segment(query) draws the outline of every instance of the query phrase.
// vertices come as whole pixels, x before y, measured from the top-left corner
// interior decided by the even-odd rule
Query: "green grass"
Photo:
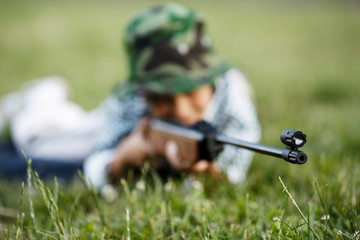
[[[0,239],[167,239],[317,239],[316,234],[321,239],[360,239],[360,172],[359,164],[360,128],[357,123],[360,118],[359,104],[360,80],[360,4],[356,1],[302,1],[280,1],[270,2],[258,1],[223,1],[219,2],[185,1],[187,5],[201,10],[209,21],[208,29],[220,54],[244,71],[254,88],[255,99],[262,128],[262,143],[280,147],[279,134],[284,128],[298,128],[307,134],[308,142],[304,148],[310,158],[304,166],[291,165],[274,158],[256,154],[245,184],[233,185],[224,180],[218,183],[201,176],[191,186],[174,179],[164,186],[153,173],[145,174],[140,178],[145,187],[135,181],[125,182],[116,188],[117,195],[110,201],[95,194],[78,179],[67,185],[53,181],[42,183],[35,176],[22,187],[21,183],[0,179]],[[121,43],[123,29],[130,17],[138,10],[155,3],[155,1],[107,2],[13,1],[1,1],[0,6],[0,95],[16,89],[23,83],[35,78],[56,74],[66,77],[73,88],[73,99],[87,109],[92,109],[101,103],[115,83],[125,79],[127,65]],[[289,193],[298,205],[297,209]]]

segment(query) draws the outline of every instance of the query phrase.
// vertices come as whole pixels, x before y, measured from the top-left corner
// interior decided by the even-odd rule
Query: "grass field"
[[[24,186],[19,182],[0,179],[0,239],[252,239],[360,239],[360,96],[360,3],[356,1],[270,1],[184,1],[186,5],[202,10],[208,21],[208,29],[220,54],[244,71],[254,88],[255,100],[262,129],[262,143],[280,147],[279,134],[285,127],[303,130],[308,135],[308,142],[304,149],[310,158],[305,165],[295,166],[274,158],[256,154],[245,183],[241,185],[233,185],[225,181],[218,183],[203,176],[189,184],[173,180],[163,185],[153,173],[146,174],[137,182],[124,182],[116,189],[117,194],[100,197],[85,187],[79,179],[67,185],[53,181],[43,183],[34,176]],[[73,88],[73,99],[87,109],[95,108],[106,96],[114,84],[125,79],[127,65],[122,47],[122,32],[129,18],[139,10],[161,1],[32,1],[0,1],[0,96],[15,89],[28,80],[54,74],[66,77]]]

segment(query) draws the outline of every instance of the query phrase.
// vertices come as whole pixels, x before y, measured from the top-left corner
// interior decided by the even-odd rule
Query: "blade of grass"
[[[19,210],[17,218],[17,224],[18,228],[20,224],[20,218],[19,214],[20,215],[22,211],[23,201],[24,186],[24,182],[22,182],[21,194],[20,197]]]
[[[325,220],[324,218],[325,223],[324,228],[325,226],[325,240],[329,239],[328,238],[328,234],[330,234],[333,232],[329,231],[329,224],[332,225],[331,222],[331,220],[329,216],[328,205],[328,186],[329,185],[325,184],[325,202],[321,196],[318,183],[315,178],[314,180],[314,184],[318,195],[320,200],[320,202],[324,212]]]
[[[325,194],[326,204],[325,206],[327,207],[325,209],[326,219],[328,215],[329,217],[328,206],[328,186],[326,183],[325,188]],[[327,240],[328,228],[328,224],[327,222],[330,221],[330,216],[329,219],[326,221],[325,222],[325,231],[326,229],[325,236],[325,240]],[[330,223],[331,225],[331,222]]]
[[[310,214],[309,203],[307,203],[307,213],[308,227],[308,239],[310,239]]]
[[[279,179],[281,183],[283,186],[284,190],[290,198],[295,206],[306,223],[310,229],[313,233],[316,238],[320,240],[319,236],[316,233],[310,225],[308,221],[300,209],[295,200],[292,196],[288,190],[286,186],[283,182],[280,176],[279,175]]]
[[[321,205],[324,211],[326,211],[326,206],[321,196],[318,184],[315,178],[314,179],[314,183],[316,190],[318,194],[318,196],[320,200]]]
[[[282,233],[282,229],[284,222],[285,217],[287,210],[289,197],[288,195],[285,203],[285,206],[283,214],[281,218],[280,226],[279,235],[283,234]]]
[[[338,234],[339,235],[347,237],[349,239],[353,239],[352,236],[351,236],[347,234],[342,232],[341,230],[335,229],[335,230]]]
[[[128,208],[126,208],[126,213],[127,229],[127,240],[131,240],[130,233],[130,212]]]
[[[85,186],[90,192],[93,200],[95,204],[96,209],[98,213],[102,226],[105,227],[109,228],[109,226],[107,224],[105,217],[104,212],[100,206],[99,197],[95,188],[91,182],[88,184],[88,182],[85,178],[81,171],[78,171],[78,175],[79,175],[82,181]],[[88,185],[90,184],[90,186]]]
[[[37,234],[37,229],[38,229],[35,217],[35,213],[32,198],[32,176],[31,168],[28,168],[27,171],[27,176],[28,194],[28,198],[30,206],[30,216],[32,220],[33,228],[28,228],[31,229],[32,229],[36,239],[39,239],[39,237]],[[26,155],[23,150],[21,150],[24,156],[27,161],[27,163],[31,164],[31,159],[27,159]]]
[[[79,202],[80,199],[82,195],[82,192],[79,192],[76,196],[74,201],[69,211],[68,216],[67,218],[70,219],[72,219],[73,213],[74,212],[76,207]]]
[[[170,224],[171,234],[171,239],[174,240],[175,240],[175,234],[174,223],[171,217],[172,217],[173,214],[172,213],[171,205],[167,203],[166,208],[167,206],[167,213],[168,217],[167,217],[170,223],[168,224]]]
[[[24,151],[22,151],[28,166],[28,170],[29,170],[33,178],[33,182],[37,190],[42,196],[42,197],[50,215],[53,224],[54,224],[58,238],[63,239],[68,239],[64,226],[61,221],[58,215],[58,207],[55,201],[54,202],[54,197],[49,189],[45,187],[44,183],[41,180],[38,174],[33,169],[30,162],[27,157]]]
[[[278,236],[285,239],[290,240],[294,239],[289,237],[288,237],[282,234],[276,233],[278,234],[274,233],[269,233],[274,239],[277,235]]]
[[[22,212],[23,200],[24,186],[24,182],[22,182],[21,194],[20,198],[19,209],[17,217],[17,224],[16,239],[19,239],[21,235],[23,230],[23,226],[25,214]]]
[[[59,185],[58,180],[56,176],[54,178],[54,190],[53,194],[54,202],[56,205],[58,201]]]

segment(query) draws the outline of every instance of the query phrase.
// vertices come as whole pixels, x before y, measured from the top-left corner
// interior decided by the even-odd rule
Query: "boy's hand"
[[[145,161],[149,159],[150,167],[155,169],[158,168],[155,156],[156,152],[153,145],[150,140],[149,135],[150,126],[149,123],[149,119],[145,118],[138,125],[132,132],[132,133],[121,141],[116,148],[115,153],[115,157],[109,168],[109,176],[111,180],[115,182],[120,178],[125,177],[130,168],[139,168],[144,165]],[[173,168],[179,171],[189,171],[193,173],[201,173],[208,172],[217,179],[220,174],[216,167],[216,163],[205,160],[196,161],[186,159],[186,157],[181,156],[179,147],[176,142],[172,140],[168,140],[162,153],[157,153],[166,157]],[[155,162],[150,160],[155,159]]]
[[[124,177],[129,168],[134,167],[140,167],[144,164],[145,160],[150,159],[154,152],[153,148],[150,142],[148,137],[149,123],[148,119],[143,119],[138,125],[132,132],[132,133],[125,138],[120,142],[116,148],[115,153],[115,157],[114,161],[110,164],[109,169],[109,175],[111,179],[115,180],[121,177]]]
[[[220,176],[220,172],[217,167],[216,162],[210,162],[206,160],[193,161],[189,161],[181,158],[179,151],[179,148],[175,141],[170,140],[166,143],[165,150],[165,155],[171,165],[177,170],[182,171],[187,170],[193,173],[203,173],[208,172],[215,178],[219,178]]]

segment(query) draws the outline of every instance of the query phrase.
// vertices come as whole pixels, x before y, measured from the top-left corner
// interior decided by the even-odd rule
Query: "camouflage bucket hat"
[[[148,9],[140,13],[131,20],[126,31],[125,44],[129,60],[130,68],[129,82],[139,90],[145,92],[149,92],[163,94],[173,94],[189,92],[204,84],[212,84],[218,76],[230,68],[230,65],[221,60],[214,52],[212,47],[210,38],[204,32],[204,23],[200,14],[192,10],[186,8],[179,5],[170,3]]]

